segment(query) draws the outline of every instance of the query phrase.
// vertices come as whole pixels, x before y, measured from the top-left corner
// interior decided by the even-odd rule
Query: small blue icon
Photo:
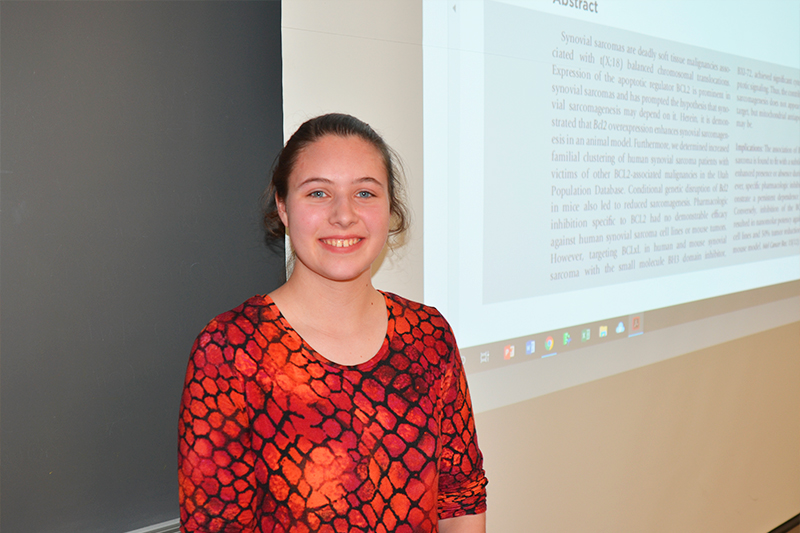
[[[624,333],[625,331],[625,327],[622,321],[620,321],[617,326],[616,329],[616,333]]]
[[[526,344],[526,352],[527,354],[531,354],[535,353],[535,340],[528,340]]]

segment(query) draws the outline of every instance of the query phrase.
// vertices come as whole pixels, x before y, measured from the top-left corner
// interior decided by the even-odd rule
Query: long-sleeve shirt
[[[436,532],[438,519],[485,512],[485,479],[463,367],[451,329],[438,310],[384,292],[388,315],[387,333],[379,352],[366,363],[353,366],[335,364],[316,352],[297,334],[268,296],[256,296],[211,321],[195,340],[188,367],[179,420],[179,492],[182,532]]]

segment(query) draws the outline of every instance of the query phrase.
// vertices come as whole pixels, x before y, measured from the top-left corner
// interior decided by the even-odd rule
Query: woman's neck
[[[374,300],[376,291],[372,284],[370,271],[365,271],[355,279],[343,281],[334,281],[321,276],[298,264],[285,284],[278,288],[271,294],[290,303],[305,306],[309,312],[319,311],[320,314],[325,315],[331,312],[337,317],[344,313],[351,312],[358,314],[359,310],[367,307],[369,303]]]
[[[384,297],[373,287],[369,270],[355,280],[341,281],[332,281],[311,273],[306,273],[302,268],[295,270],[288,281],[269,295],[286,319],[304,340],[325,357],[335,362],[350,365],[361,363],[372,357],[379,349],[386,331],[387,314]]]

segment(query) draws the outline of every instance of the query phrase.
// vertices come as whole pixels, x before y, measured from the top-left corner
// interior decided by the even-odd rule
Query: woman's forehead
[[[371,143],[358,136],[347,136],[325,135],[302,149],[299,153],[289,181],[294,181],[298,178],[305,181],[311,178],[317,178],[330,180],[343,179],[354,180],[364,178],[371,178],[380,182],[385,185],[388,181],[386,163],[380,150]]]

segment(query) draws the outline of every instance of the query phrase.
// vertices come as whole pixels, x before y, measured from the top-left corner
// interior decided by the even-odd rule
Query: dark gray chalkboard
[[[0,526],[4,533],[124,532],[177,517],[176,446],[177,409],[188,352],[195,336],[207,321],[255,293],[272,291],[283,279],[282,252],[266,250],[258,224],[258,197],[282,138],[280,2],[4,2],[0,2],[0,346]]]

